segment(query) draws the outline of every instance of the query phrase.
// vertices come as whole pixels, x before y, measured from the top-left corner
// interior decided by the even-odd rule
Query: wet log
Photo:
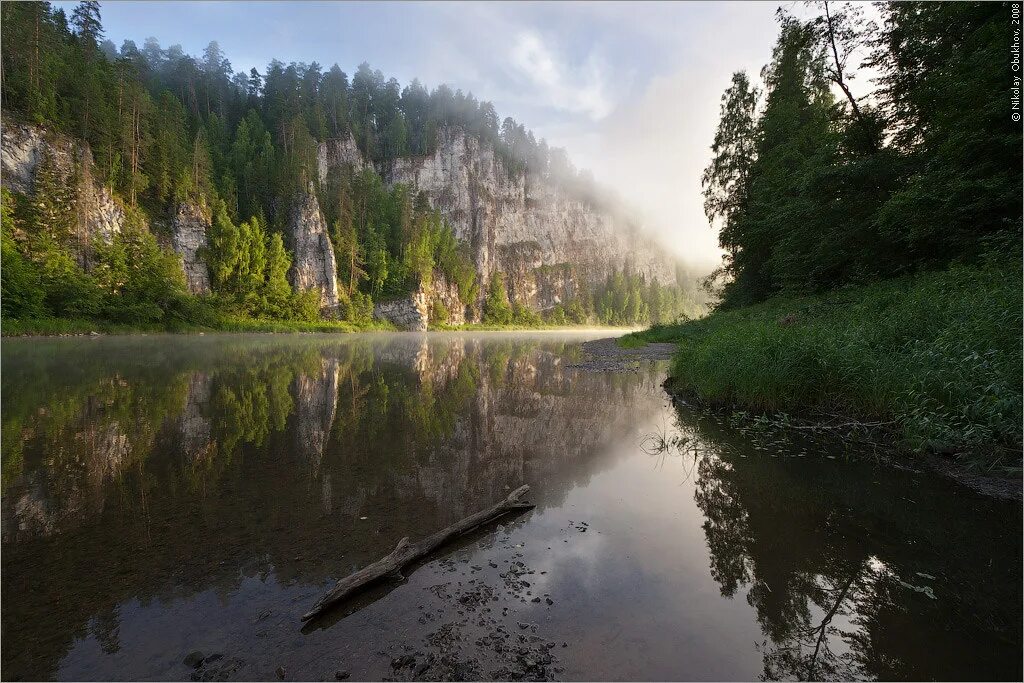
[[[339,580],[334,587],[318,600],[310,610],[301,617],[303,621],[311,619],[335,604],[382,578],[404,578],[401,572],[402,568],[411,562],[426,555],[457,537],[507,513],[532,509],[534,505],[519,501],[529,490],[529,485],[523,485],[510,493],[505,499],[486,509],[473,514],[416,543],[410,543],[408,537],[401,539],[394,550],[383,558]]]

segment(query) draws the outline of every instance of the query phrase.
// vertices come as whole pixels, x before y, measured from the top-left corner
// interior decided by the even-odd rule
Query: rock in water
[[[183,663],[187,666],[194,668],[198,668],[202,664],[204,657],[201,651],[193,651],[184,658]]]

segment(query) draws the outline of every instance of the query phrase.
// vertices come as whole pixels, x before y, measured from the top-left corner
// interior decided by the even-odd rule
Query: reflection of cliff
[[[319,371],[299,375],[296,379],[296,409],[295,446],[296,450],[306,462],[311,474],[315,475],[319,472],[327,441],[334,420],[338,394],[339,363],[337,359],[322,359]]]
[[[87,344],[4,345],[4,420],[4,434],[3,559],[4,635],[19,647],[3,649],[3,676],[51,676],[72,641],[101,626],[104,640],[115,650],[119,605],[128,600],[163,601],[209,589],[230,592],[247,576],[273,569],[279,581],[317,582],[384,554],[400,535],[424,536],[526,481],[534,487],[541,503],[557,501],[599,466],[603,443],[661,400],[656,388],[633,377],[576,373],[563,367],[561,343],[507,338],[393,336],[269,341],[265,338],[105,340]],[[16,443],[18,462],[7,463],[8,443]],[[9,401],[8,380],[26,389]]]
[[[695,499],[705,517],[704,530],[711,557],[711,572],[725,597],[745,593],[767,639],[762,649],[765,680],[931,679],[973,678],[982,680],[1020,678],[1020,670],[1005,670],[1007,663],[1020,662],[1020,605],[1000,602],[986,586],[1020,585],[1019,545],[1020,517],[1008,518],[1005,528],[992,528],[994,501],[956,501],[957,491],[950,484],[949,499],[928,495],[933,502],[908,504],[920,476],[862,463],[768,457],[751,449],[746,439],[708,419],[686,414],[683,423],[696,425],[699,436],[715,451],[729,455],[709,455],[700,461]],[[950,538],[958,539],[962,554],[950,556]],[[936,509],[934,500],[948,501],[949,509]]]

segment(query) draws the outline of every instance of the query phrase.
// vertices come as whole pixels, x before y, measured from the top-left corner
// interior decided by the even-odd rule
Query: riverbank
[[[1022,382],[1022,282],[1019,262],[981,268],[961,267],[818,295],[779,297],[750,307],[716,312],[706,318],[627,335],[619,342],[624,348],[654,342],[678,344],[666,384],[670,392],[692,402],[786,419],[795,415],[824,425],[883,430],[901,451],[957,456],[977,468],[993,472],[1020,473],[1021,456]]]
[[[298,321],[264,320],[225,317],[214,324],[198,325],[179,322],[168,324],[127,324],[101,320],[54,318],[28,319],[4,319],[0,325],[0,336],[5,337],[40,336],[88,336],[92,334],[118,335],[164,333],[177,333],[186,334],[220,332],[312,333],[336,332],[343,333],[370,331],[388,331],[396,329],[393,325],[376,321],[369,323],[354,323],[342,321]]]
[[[379,321],[356,323],[344,321],[291,321],[225,317],[215,323],[202,325],[179,322],[168,324],[127,324],[101,320],[54,318],[26,319],[3,319],[0,323],[0,337],[55,336],[69,336],[155,334],[163,333],[180,334],[215,333],[343,333],[401,331],[391,323]],[[588,325],[498,325],[481,323],[456,326],[432,326],[429,331],[458,332],[560,331],[577,331],[598,329],[626,333],[636,331],[634,327],[611,327]]]

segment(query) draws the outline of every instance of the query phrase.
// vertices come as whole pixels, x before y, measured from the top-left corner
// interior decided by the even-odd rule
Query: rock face
[[[428,300],[432,306],[435,301],[446,309],[447,321],[438,321],[432,320],[429,322],[445,322],[451,325],[463,325],[466,321],[466,303],[461,300],[457,284],[449,281],[441,272],[435,270],[428,294]],[[432,317],[433,311],[429,311]]]
[[[336,261],[326,224],[311,183],[306,193],[301,197],[294,210],[290,224],[290,232],[294,257],[292,272],[292,283],[296,290],[305,291],[317,288],[321,291],[321,307],[325,309],[336,310],[339,302],[336,278]]]
[[[583,201],[556,184],[535,174],[509,174],[491,146],[455,128],[440,130],[436,152],[430,157],[397,159],[389,169],[381,169],[388,184],[404,183],[426,194],[432,206],[440,210],[460,239],[471,245],[481,282],[485,286],[495,272],[504,272],[511,299],[541,312],[572,297],[580,286],[602,280],[612,270],[627,267],[663,284],[675,284],[674,266],[657,246],[626,219]],[[358,151],[350,141],[330,141],[321,145],[319,177],[324,178],[335,165],[351,164]]]
[[[434,271],[431,282],[427,287],[421,286],[407,298],[377,303],[374,308],[374,317],[380,320],[388,321],[400,328],[415,331],[426,331],[430,324],[441,323],[452,325],[463,325],[466,321],[466,306],[460,299],[457,285],[453,282],[449,282],[441,272]],[[438,306],[443,307],[445,319],[437,320],[435,314],[438,310]]]
[[[374,318],[390,322],[401,329],[416,331],[426,331],[428,327],[429,313],[421,291],[416,291],[410,297],[386,302],[377,303],[374,307]]]
[[[211,224],[210,219],[202,207],[188,203],[184,203],[179,206],[172,223],[172,247],[182,258],[188,289],[192,294],[206,294],[211,291],[209,271],[206,263],[200,255],[200,250],[207,245],[207,232]]]
[[[40,164],[48,157],[62,181],[75,188],[76,202],[79,207],[79,231],[85,243],[96,236],[108,241],[123,229],[126,220],[124,211],[107,188],[94,179],[92,154],[87,144],[78,142],[66,136],[50,132],[38,127],[5,121],[0,142],[0,167],[3,187],[13,191],[28,194],[32,192]]]
[[[328,140],[320,144],[318,148],[318,170],[319,180],[321,184],[326,182],[329,170],[348,166],[356,171],[360,171],[366,166],[354,138],[351,133],[345,138],[337,138]]]
[[[50,147],[55,155],[67,159],[67,165],[73,164],[74,159],[68,146],[49,143],[45,140],[43,130],[34,127],[19,124],[7,123],[2,128],[0,151],[0,168],[2,172],[3,187],[26,194],[32,191],[35,173],[46,147]]]

